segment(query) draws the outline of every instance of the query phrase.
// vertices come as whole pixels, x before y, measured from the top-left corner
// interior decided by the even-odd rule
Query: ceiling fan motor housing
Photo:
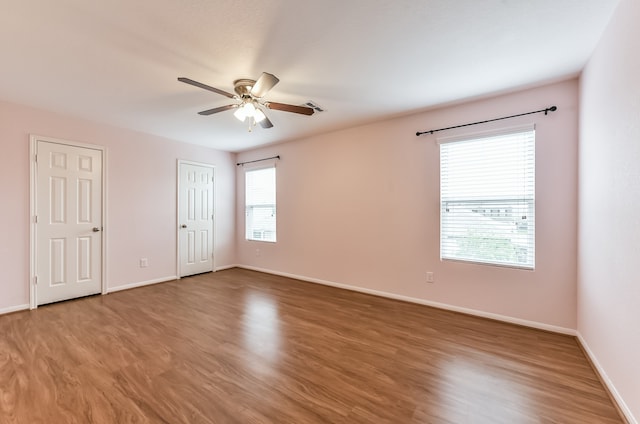
[[[242,98],[248,98],[252,97],[250,93],[252,89],[256,82],[255,80],[247,79],[239,79],[234,81],[234,91]]]

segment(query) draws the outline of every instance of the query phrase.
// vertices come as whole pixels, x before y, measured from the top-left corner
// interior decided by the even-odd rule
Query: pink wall
[[[627,414],[633,414],[636,423],[640,418],[640,278],[638,271],[640,252],[640,27],[640,0],[622,0],[595,52],[581,77],[580,155],[580,184],[578,310],[578,330],[594,358],[620,398],[626,403]]]
[[[29,248],[29,135],[33,134],[107,147],[107,224],[105,228],[107,236],[107,282],[109,288],[168,278],[176,275],[176,159],[192,160],[216,165],[215,201],[216,209],[215,248],[217,267],[233,264],[235,260],[235,155],[140,133],[106,126],[18,105],[0,102],[0,141],[2,148],[0,159],[0,214],[0,271],[0,313],[28,304]],[[149,268],[139,268],[140,257],[148,257]]]
[[[242,171],[238,170],[238,263],[246,266],[335,283],[504,316],[562,329],[576,329],[576,260],[578,81],[572,80],[534,89],[390,120],[238,154],[241,161],[279,154],[283,158],[277,163],[278,243],[244,241],[243,184]],[[537,248],[536,271],[439,261],[439,149],[433,136],[415,137],[415,131],[447,126],[540,109],[554,104],[560,109],[549,116],[535,115],[470,129],[465,132],[536,122],[537,153]],[[425,283],[427,270],[435,273],[435,284]]]

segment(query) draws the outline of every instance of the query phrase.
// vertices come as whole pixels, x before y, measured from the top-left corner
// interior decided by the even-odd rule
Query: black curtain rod
[[[279,155],[271,157],[255,160],[243,162],[240,162],[235,165],[240,166],[247,164],[252,163],[269,160],[272,159],[280,159],[280,157]]]
[[[547,108],[535,111],[518,114],[504,117],[475,122],[471,123],[454,126],[432,130],[420,132],[416,132],[416,136],[418,136],[429,133],[430,134],[437,132],[458,128],[475,125],[496,121],[501,120],[513,118],[527,115],[540,113],[544,112],[545,116],[549,112],[553,112],[557,110],[557,106],[552,106]]]

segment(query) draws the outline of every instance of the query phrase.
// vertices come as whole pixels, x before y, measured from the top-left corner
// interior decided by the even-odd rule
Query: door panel
[[[91,206],[92,180],[80,179],[78,182],[78,223],[90,223],[92,215]]]
[[[209,236],[208,231],[204,230],[200,232],[200,260],[202,261],[206,260],[209,255],[208,248],[208,240]]]
[[[50,206],[49,221],[52,224],[64,224],[66,216],[66,178],[54,177],[50,177],[50,185],[51,189],[49,201]]]
[[[36,296],[38,305],[99,293],[102,287],[101,275],[102,216],[102,152],[98,150],[55,143],[39,140],[36,147],[37,154],[36,207],[37,222],[36,227],[36,273],[37,279]]]
[[[91,268],[91,237],[82,237],[78,239],[78,247],[77,251],[78,257],[77,264],[78,262],[78,281],[83,282],[92,279]]]
[[[50,239],[50,267],[49,282],[52,286],[65,284],[66,278],[66,239]]]
[[[195,262],[196,249],[195,242],[195,232],[193,231],[187,231],[188,243],[187,247],[188,251],[187,260],[186,265],[193,265]]]
[[[179,227],[178,231],[179,249],[179,273],[181,277],[214,270],[213,268],[213,167],[183,163],[179,163],[179,169],[180,177],[179,181],[178,210]]]

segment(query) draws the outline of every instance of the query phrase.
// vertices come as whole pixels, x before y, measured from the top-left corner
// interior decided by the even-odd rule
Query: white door
[[[36,251],[35,266],[37,279],[36,296],[38,305],[100,293],[102,286],[102,151],[93,149],[49,142],[38,140],[36,148]]]
[[[212,271],[213,265],[213,167],[180,162],[179,167],[178,218],[178,227],[179,273],[180,277]]]

